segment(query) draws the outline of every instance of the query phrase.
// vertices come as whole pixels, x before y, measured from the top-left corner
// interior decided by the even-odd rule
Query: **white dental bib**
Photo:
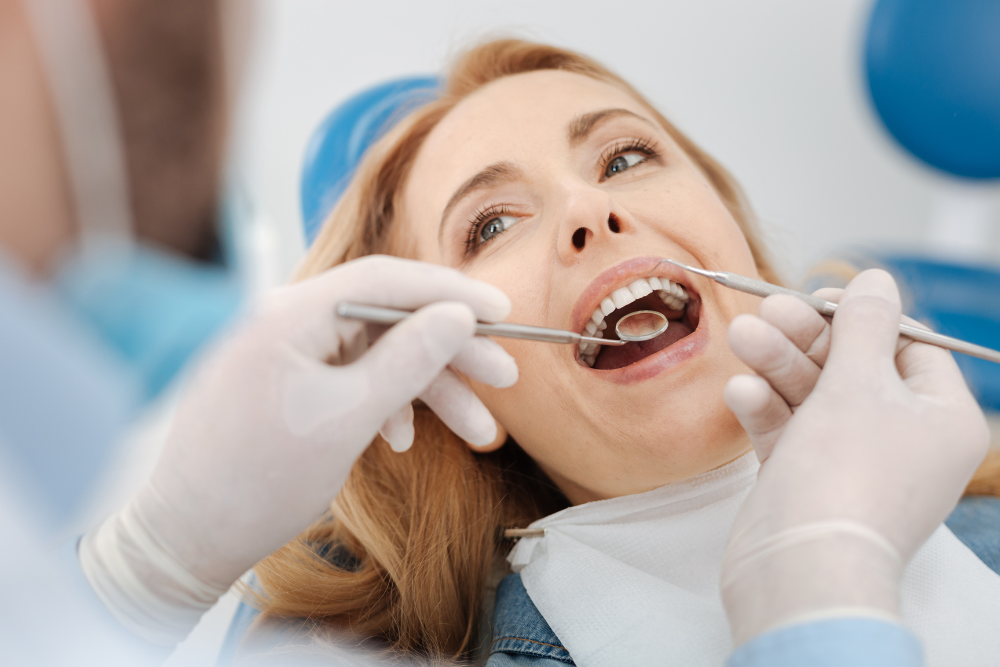
[[[720,469],[646,493],[571,507],[530,525],[547,530],[544,537],[522,538],[508,557],[513,570],[520,573],[527,593],[579,667],[608,667],[643,664],[721,667],[733,648],[719,590],[721,565],[727,538],[735,516],[755,482],[758,464],[753,451]],[[943,525],[918,552],[903,575],[901,609],[905,624],[922,639],[928,666],[960,665],[968,667],[1000,665],[1000,577],[989,569]]]

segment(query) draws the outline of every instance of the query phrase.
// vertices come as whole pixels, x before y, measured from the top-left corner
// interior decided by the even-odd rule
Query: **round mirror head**
[[[638,342],[652,339],[664,333],[668,329],[669,321],[662,313],[651,310],[641,310],[626,315],[619,320],[615,327],[616,332],[621,340],[629,342]]]

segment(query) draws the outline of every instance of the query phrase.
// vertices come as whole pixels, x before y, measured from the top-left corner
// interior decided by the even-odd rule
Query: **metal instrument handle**
[[[568,343],[591,342],[605,345],[620,346],[626,343],[619,340],[588,337],[569,331],[512,323],[478,323],[476,329],[477,335],[495,336],[555,343]],[[342,317],[389,325],[396,324],[412,314],[412,312],[394,309],[347,302],[342,302],[336,305],[336,313]]]
[[[996,363],[1000,363],[1000,351],[989,348],[906,324],[900,324],[900,334],[919,342],[927,343],[986,360]]]
[[[765,297],[775,294],[786,294],[800,299],[823,315],[832,316],[836,310],[837,304],[825,300],[815,296],[795,291],[787,288],[728,272],[715,272],[719,275],[718,282],[733,289],[758,296]]]
[[[820,298],[729,272],[716,272],[716,280],[725,286],[748,293],[764,297],[774,294],[787,294],[800,299],[825,316],[833,316],[838,305]],[[995,350],[901,322],[899,326],[900,334],[916,341],[933,345],[1000,364],[1000,351]]]

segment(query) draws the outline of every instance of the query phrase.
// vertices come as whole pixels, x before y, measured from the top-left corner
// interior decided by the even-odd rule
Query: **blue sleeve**
[[[863,618],[844,618],[819,621],[781,628],[757,637],[736,649],[726,663],[726,667],[799,667],[806,664],[812,667],[922,667],[924,663],[921,645],[913,634],[901,626],[882,620]]]

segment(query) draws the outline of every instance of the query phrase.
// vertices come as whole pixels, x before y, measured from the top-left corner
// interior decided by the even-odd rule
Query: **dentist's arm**
[[[923,664],[918,641],[899,624],[898,599],[902,569],[953,508],[989,444],[985,421],[950,354],[940,348],[898,340],[899,296],[891,277],[882,271],[861,273],[844,291],[832,327],[810,309],[789,297],[771,297],[762,304],[761,317],[741,316],[730,325],[730,346],[758,375],[733,377],[726,391],[727,402],[746,429],[762,462],[759,480],[734,523],[722,574],[722,592],[737,647],[729,667],[800,665],[872,665],[900,667]]]
[[[473,335],[476,319],[499,321],[508,315],[510,302],[500,290],[443,267],[387,257],[359,259],[273,294],[246,324],[231,334],[197,369],[178,409],[164,452],[149,482],[125,508],[83,539],[79,551],[84,574],[103,603],[126,628],[155,645],[172,646],[185,637],[200,617],[244,572],[320,518],[339,491],[356,459],[379,432],[397,450],[413,443],[412,401],[420,396],[455,432],[473,444],[489,444],[495,437],[495,421],[451,366],[473,379],[499,387],[512,385],[518,377],[515,361],[493,342]],[[333,309],[342,299],[418,311],[415,315],[385,332],[357,321],[338,319]]]

